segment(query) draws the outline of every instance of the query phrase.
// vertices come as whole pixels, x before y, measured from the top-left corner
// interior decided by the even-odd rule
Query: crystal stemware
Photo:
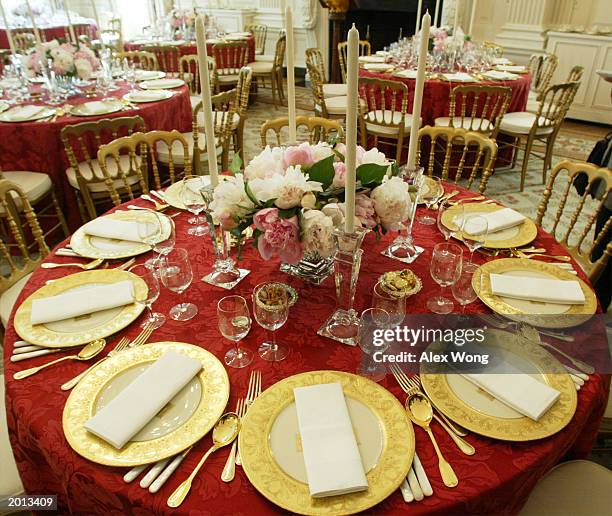
[[[183,179],[181,190],[181,200],[188,211],[194,215],[193,219],[189,219],[195,221],[196,226],[188,230],[188,235],[198,236],[202,236],[208,233],[208,229],[204,224],[207,220],[200,215],[207,205],[200,191],[208,186],[209,181],[202,176],[197,176]]]
[[[434,247],[430,264],[430,273],[432,277],[441,287],[440,295],[436,297],[431,297],[426,304],[433,313],[444,314],[450,313],[453,309],[453,301],[443,296],[443,288],[454,284],[460,276],[462,264],[462,250],[458,245],[451,243],[445,242],[438,244]]]
[[[378,363],[374,357],[375,353],[386,351],[391,343],[388,340],[383,338],[384,330],[390,327],[391,316],[384,309],[375,307],[366,309],[361,314],[357,338],[358,344],[363,353],[361,362],[357,373],[374,381],[379,381],[385,378],[385,368]]]
[[[406,312],[406,298],[404,297],[393,296],[385,291],[382,287],[382,284],[379,282],[374,286],[372,298],[372,307],[381,309],[386,311],[389,317],[389,326],[393,328],[400,325],[404,320]]]
[[[251,321],[249,309],[246,301],[244,297],[236,295],[231,295],[221,298],[217,305],[218,326],[221,334],[229,340],[235,343],[235,347],[233,347],[226,352],[224,359],[225,363],[230,367],[239,368],[245,367],[251,363],[253,359],[253,353],[249,350],[239,346],[241,340],[249,333],[251,326]]]
[[[433,180],[435,184],[428,186],[424,184],[419,197],[424,203],[429,211],[435,204],[444,194],[444,188],[439,177],[433,177],[429,179]],[[425,225],[434,225],[437,219],[430,214],[424,213],[418,219],[419,223]]]
[[[190,285],[193,279],[193,274],[189,258],[189,254],[187,250],[183,248],[175,248],[166,255],[160,258],[160,265],[159,269],[162,282],[166,288],[181,295]],[[188,302],[182,302],[172,307],[170,311],[170,317],[175,320],[180,321],[184,321],[192,319],[198,312],[198,308],[195,304]]]
[[[462,313],[465,312],[465,307],[476,300],[478,296],[478,289],[474,288],[472,280],[474,275],[478,269],[478,265],[471,263],[463,263],[459,277],[456,282],[452,285],[451,290],[454,298],[462,307]]]
[[[283,344],[278,344],[276,340],[276,330],[284,325],[288,318],[289,308],[289,302],[288,293],[284,285],[272,282],[259,284],[253,291],[253,308],[254,316],[259,325],[267,330],[269,335],[269,341],[263,342],[259,348],[259,354],[264,360],[271,361],[280,361],[286,358],[289,352],[289,347]]]
[[[484,246],[488,235],[488,222],[485,217],[478,215],[473,215],[469,216],[464,216],[461,231],[462,229],[462,239],[463,241],[470,251],[470,256],[469,263],[472,263],[474,251]]]
[[[130,272],[134,274],[143,280],[147,287],[147,291],[142,297],[136,296],[136,302],[145,306],[148,310],[148,317],[142,322],[141,327],[151,327],[155,330],[165,323],[166,317],[161,312],[153,312],[152,305],[159,297],[160,293],[160,287],[158,279],[154,272],[145,265],[141,264],[131,267]]]
[[[456,236],[457,230],[453,230],[446,226],[443,222],[446,212],[450,209],[455,207],[448,202],[447,200],[439,205],[439,209],[437,215],[437,226],[440,231],[444,237],[447,242],[451,237]],[[454,217],[462,222],[463,219],[463,214],[464,206],[461,204],[457,205],[459,213]],[[457,210],[453,209],[453,213]],[[452,220],[449,222],[453,222]]]
[[[168,254],[174,247],[175,243],[175,230],[174,221],[170,218],[153,210],[149,210],[144,213],[150,213],[154,219],[152,220],[156,230],[151,231],[151,224],[142,221],[138,226],[139,237],[159,256],[148,259],[145,263],[148,268],[155,271],[158,275],[157,267],[158,268],[160,256]],[[164,226],[169,226],[169,234],[165,237],[164,232]]]

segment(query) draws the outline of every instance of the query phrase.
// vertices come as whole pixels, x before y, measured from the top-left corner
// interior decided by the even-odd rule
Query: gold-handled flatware
[[[527,253],[519,249],[510,249],[511,254],[519,258],[525,258],[530,259],[539,257],[553,259],[564,262],[571,262],[571,257],[564,255],[551,255],[542,253],[530,252],[532,253]]]
[[[247,392],[247,396],[245,402],[245,415],[248,410],[256,398],[261,394],[262,386],[262,376],[260,370],[254,370],[251,374],[249,381],[249,386]],[[241,460],[240,447],[238,442],[236,453],[236,465],[242,465]]]
[[[186,480],[181,483],[170,496],[166,502],[169,507],[175,508],[180,506],[190,491],[193,480],[203,465],[210,455],[219,449],[232,443],[238,435],[241,423],[239,416],[235,413],[230,412],[223,415],[215,425],[212,435],[213,445],[204,455]]]
[[[225,482],[229,482],[233,480],[235,476],[236,456],[236,451],[237,443],[235,439],[232,445],[231,450],[221,475],[221,479]],[[236,405],[236,412],[241,419],[241,421],[246,412],[246,403],[244,398],[240,398]]]
[[[128,345],[129,349],[144,344],[148,339],[154,330],[154,328],[147,324],[141,331]]]
[[[455,190],[450,193],[451,194],[443,195],[441,196],[432,207],[433,210],[438,210],[441,204],[448,201],[455,196],[459,194],[459,190]]]
[[[91,270],[96,268],[100,266],[105,260],[100,258],[84,264],[80,263],[58,263],[46,262],[41,264],[41,268],[45,269],[49,269],[65,267],[75,267],[80,268],[84,270]]]
[[[433,409],[428,399],[419,393],[414,389],[411,393],[406,401],[405,405],[407,413],[412,422],[425,430],[429,436],[438,457],[439,469],[444,485],[448,487],[456,487],[459,483],[456,475],[450,464],[444,458],[430,426],[433,416]]]
[[[66,356],[39,366],[17,372],[13,376],[13,378],[19,380],[30,376],[45,368],[63,361],[70,360],[86,361],[94,357],[102,351],[105,346],[106,342],[104,339],[98,339],[89,343],[80,350],[78,354]]]

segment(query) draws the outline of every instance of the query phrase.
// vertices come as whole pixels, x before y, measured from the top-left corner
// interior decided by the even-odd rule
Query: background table
[[[68,26],[55,26],[51,27],[39,28],[40,32],[44,33],[44,40],[49,41],[60,38],[66,38],[66,35],[69,34],[69,30]],[[97,27],[96,23],[92,22],[88,24],[76,23],[73,25],[76,35],[85,34],[93,38],[95,38],[97,34]],[[0,29],[0,48],[9,48],[8,36],[5,29]],[[17,28],[12,28],[12,30],[20,31],[21,30],[27,30],[32,31],[32,27],[21,27]]]
[[[61,130],[65,126],[107,118],[134,116],[140,116],[144,119],[147,130],[169,130],[176,129],[182,132],[190,132],[192,127],[192,114],[188,86],[174,89],[175,95],[165,101],[138,104],[136,108],[129,108],[110,114],[93,117],[81,117],[69,115],[60,117],[55,121],[7,123],[0,122],[0,168],[5,171],[20,170],[43,172],[51,176],[61,205],[72,229],[75,229],[82,223],[75,202],[73,190],[66,177],[65,170],[70,166],[60,136]],[[109,97],[120,98],[130,90],[124,82],[118,82],[119,90],[109,92]],[[68,104],[74,105],[98,99],[80,95],[67,100]]]
[[[166,505],[166,498],[188,474],[211,443],[210,436],[203,438],[158,494],[152,495],[138,486],[138,481],[126,485],[122,479],[125,469],[100,466],[81,458],[68,446],[62,431],[62,410],[68,394],[60,390],[60,385],[86,368],[88,364],[65,362],[22,381],[11,380],[14,372],[49,361],[49,356],[15,364],[9,361],[16,335],[10,320],[5,339],[6,403],[10,438],[21,477],[27,493],[58,493],[61,508],[77,513],[138,514],[172,513]],[[526,443],[501,442],[470,433],[467,439],[477,450],[472,458],[461,454],[446,434],[435,424],[433,429],[445,455],[455,470],[461,483],[454,490],[444,487],[439,476],[436,456],[427,436],[421,429],[415,429],[418,452],[434,488],[434,495],[421,502],[405,504],[398,490],[372,510],[377,514],[470,513],[516,513],[537,481],[564,456],[584,457],[591,448],[606,405],[610,376],[593,375],[579,393],[576,414],[568,426],[550,438]],[[318,287],[278,273],[278,262],[264,262],[252,247],[246,246],[242,265],[253,271],[232,293],[250,298],[253,287],[266,280],[282,280],[294,286],[299,292],[299,300],[292,309],[287,324],[279,330],[279,340],[290,344],[291,352],[285,361],[278,363],[265,362],[257,356],[249,367],[239,370],[228,368],[231,386],[229,409],[234,410],[237,398],[245,396],[250,372],[254,368],[262,371],[264,389],[287,376],[310,370],[331,369],[355,372],[360,358],[360,350],[317,336],[316,331],[330,314],[335,301],[333,277]],[[219,334],[215,312],[218,300],[229,293],[198,280],[210,270],[214,259],[208,236],[197,238],[186,236],[188,214],[176,218],[177,247],[189,247],[195,281],[181,297],[164,289],[154,308],[165,312],[181,298],[198,304],[199,313],[193,320],[183,323],[170,320],[153,334],[149,342],[169,340],[190,342],[208,349],[221,359],[230,345]],[[237,467],[235,480],[228,484],[221,482],[220,475],[228,454],[228,449],[213,454],[193,483],[192,491],[180,509],[180,514],[274,514],[283,512],[259,494],[249,482],[242,468]],[[371,233],[366,239],[355,307],[360,310],[370,306],[372,288],[382,272],[402,268],[402,263],[381,256],[380,251],[390,242],[390,235],[379,241]],[[423,279],[423,291],[409,299],[407,310],[412,313],[427,313],[426,300],[439,289],[428,273],[432,247],[443,239],[436,228],[415,223],[415,242],[427,249],[410,268]],[[68,275],[68,270],[37,270],[24,290],[17,305],[49,279]],[[253,328],[242,344],[255,352],[266,333],[254,321]],[[540,229],[536,242],[555,254],[566,253],[551,237]],[[405,396],[391,375],[381,383],[403,401]],[[479,300],[467,307],[467,313],[480,313],[489,311]],[[141,330],[133,323],[122,335],[134,336]],[[74,259],[51,256],[51,261],[68,261]],[[118,336],[110,340],[105,353],[117,342]],[[472,195],[464,190],[460,196]],[[477,253],[474,260],[483,261]]]

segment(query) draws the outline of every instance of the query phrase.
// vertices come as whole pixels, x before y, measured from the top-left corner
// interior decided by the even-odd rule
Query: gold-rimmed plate
[[[166,73],[161,71],[145,70],[136,70],[136,81],[140,82],[142,81],[160,79],[164,78],[166,75]]]
[[[103,238],[86,234],[83,225],[72,235],[70,243],[71,248],[80,255],[88,258],[119,259],[138,255],[147,252],[151,250],[151,246],[146,243]],[[158,220],[155,213],[143,210],[129,210],[125,211],[117,211],[102,217],[110,219],[140,222],[147,222],[157,225]],[[159,218],[162,224],[162,228],[158,241],[166,240],[170,234],[173,221],[169,218],[160,214]]]
[[[32,300],[54,296],[76,290],[98,285],[116,283],[127,280],[133,281],[135,299],[144,299],[148,288],[142,279],[131,273],[114,269],[101,270],[85,271],[60,278],[49,284],[45,285],[29,296],[18,308],[15,314],[14,323],[15,330],[21,338],[29,343],[54,348],[59,348],[76,346],[84,344],[96,339],[108,337],[132,323],[144,311],[144,304],[135,303],[60,321],[35,325],[31,325]]]
[[[130,467],[153,462],[172,456],[194,444],[210,430],[222,414],[228,401],[230,388],[227,372],[219,360],[207,350],[191,344],[178,342],[157,342],[126,350],[101,363],[93,372],[85,376],[72,391],[65,405],[63,415],[63,430],[69,445],[80,455],[99,464]],[[197,376],[174,398],[133,438],[120,451],[85,429],[83,424],[123,389],[139,372],[152,364],[166,352],[171,350],[199,360],[203,367]]]
[[[186,84],[182,79],[170,78],[162,78],[158,79],[143,81],[140,84],[140,88],[150,90],[157,89],[171,89],[180,87]]]
[[[472,282],[475,290],[481,300],[495,312],[510,319],[521,322],[527,322],[531,325],[547,328],[567,328],[580,325],[590,319],[597,309],[597,298],[592,289],[580,278],[561,268],[541,261],[522,258],[506,258],[491,261],[479,267],[480,274],[474,274]],[[523,300],[495,295],[491,291],[490,274],[498,274],[525,277],[578,281],[585,297],[585,303],[569,305],[546,302]]]
[[[181,192],[183,185],[183,181],[178,181],[171,185],[165,190],[164,195],[166,202],[171,206],[178,209],[182,210],[186,210],[185,206],[181,199]],[[210,184],[209,176],[202,176],[203,186]]]
[[[0,113],[1,113],[9,109],[10,105],[5,101],[0,101]]]
[[[313,371],[292,376],[275,384],[262,393],[248,410],[239,438],[243,469],[254,486],[261,494],[284,510],[302,514],[351,514],[369,509],[386,498],[397,489],[408,472],[414,453],[415,440],[413,429],[401,404],[391,393],[376,383],[359,376],[339,371]],[[369,489],[362,492],[316,499],[311,497],[305,475],[304,465],[299,443],[293,389],[299,387],[333,382],[341,383],[367,474]]]
[[[101,101],[92,101],[79,104],[73,106],[68,110],[71,115],[82,117],[92,117],[101,116],[117,112],[124,108],[125,106],[120,100],[103,100]]]
[[[29,122],[44,119],[53,116],[57,110],[44,106],[38,106],[41,108],[35,112],[35,113],[23,116],[20,115],[22,106],[17,106],[10,109],[6,110],[0,114],[0,122],[17,123]]]
[[[157,102],[171,98],[174,94],[173,92],[166,90],[137,90],[126,94],[122,97],[125,101],[136,103],[146,103]]]
[[[420,198],[432,191],[440,192],[442,187],[431,177],[427,176],[423,176],[423,182],[421,186]],[[418,204],[424,204],[423,200],[419,199]],[[414,194],[413,197],[414,199]]]
[[[437,408],[456,423],[477,434],[496,439],[517,442],[529,441],[548,437],[560,431],[571,421],[577,407],[577,396],[575,386],[565,368],[547,351],[536,343],[525,339],[513,333],[496,330],[487,330],[486,344],[479,344],[484,351],[494,348],[495,354],[501,356],[514,366],[526,371],[535,379],[559,391],[561,396],[546,413],[537,421],[524,416],[479,388],[457,372],[448,373],[448,364],[422,362],[420,376],[424,390]],[[447,344],[437,342],[429,346],[428,351],[442,352]]]
[[[526,218],[521,224],[510,228],[488,234],[484,247],[494,249],[503,249],[519,247],[529,244],[537,237],[537,227],[531,219]],[[462,234],[453,220],[456,216],[461,216],[463,208],[465,215],[478,215],[490,213],[506,208],[495,204],[471,203],[464,203],[453,206],[445,211],[442,216],[442,224],[449,229],[455,232],[453,236],[461,241]]]

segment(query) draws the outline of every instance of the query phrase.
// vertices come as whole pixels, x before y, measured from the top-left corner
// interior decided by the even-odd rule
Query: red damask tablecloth
[[[58,198],[71,227],[75,229],[82,223],[77,209],[73,190],[66,177],[65,170],[70,166],[60,136],[61,130],[65,126],[107,118],[134,116],[140,116],[144,119],[147,130],[171,130],[176,129],[182,132],[191,132],[192,114],[188,86],[173,90],[177,93],[169,99],[157,102],[139,104],[136,110],[131,108],[106,115],[95,117],[80,117],[69,115],[60,117],[53,122],[42,122],[0,123],[0,168],[4,171],[21,170],[42,172],[50,175],[55,187]],[[118,82],[119,90],[109,92],[109,97],[120,98],[130,90],[124,82]],[[67,103],[74,105],[98,99],[79,96],[68,99]]]
[[[126,470],[98,465],[82,458],[69,448],[62,431],[62,409],[69,394],[60,390],[60,385],[86,368],[86,364],[65,362],[22,381],[12,381],[13,372],[46,362],[49,358],[41,358],[15,364],[9,360],[17,336],[11,321],[7,328],[5,342],[6,402],[10,439],[26,492],[33,494],[58,494],[61,509],[79,514],[163,514],[171,512],[166,505],[167,497],[188,474],[211,443],[209,436],[203,438],[158,494],[152,495],[134,482],[128,485],[121,479]],[[417,449],[434,489],[434,495],[420,502],[405,504],[398,491],[371,510],[377,514],[398,514],[517,513],[537,480],[565,456],[584,457],[592,446],[607,400],[610,376],[592,375],[579,394],[576,414],[568,426],[550,438],[527,443],[507,443],[471,434],[466,438],[478,451],[471,457],[461,455],[447,435],[434,425],[433,429],[447,458],[460,479],[458,487],[451,489],[444,487],[439,476],[436,456],[426,434],[416,428]],[[234,409],[236,399],[245,395],[250,371],[255,368],[262,371],[264,388],[290,375],[310,370],[331,369],[356,372],[361,351],[318,336],[316,332],[333,309],[335,296],[332,277],[319,286],[314,286],[278,273],[278,262],[264,262],[250,246],[245,251],[241,265],[253,271],[233,292],[249,299],[254,286],[265,280],[282,279],[295,287],[300,295],[287,323],[279,332],[279,339],[290,344],[291,353],[285,361],[278,363],[265,362],[256,356],[251,366],[238,370],[229,368],[231,394],[229,408]],[[219,335],[215,313],[217,301],[228,293],[198,280],[210,270],[214,259],[209,238],[197,239],[186,235],[188,215],[177,217],[177,246],[189,248],[195,280],[183,295],[179,296],[164,289],[154,308],[165,312],[181,298],[197,303],[200,313],[190,322],[169,321],[152,335],[150,342],[169,340],[190,342],[208,349],[221,359],[230,344]],[[241,468],[237,468],[236,479],[228,484],[221,482],[220,475],[229,451],[225,450],[213,455],[194,481],[191,493],[176,514],[274,514],[282,512],[256,491]],[[391,237],[377,241],[373,234],[366,238],[355,308],[360,310],[369,306],[373,286],[382,272],[401,268],[401,263],[379,255]],[[410,300],[408,310],[412,313],[427,313],[426,300],[439,289],[428,273],[432,247],[443,239],[435,227],[417,224],[414,229],[415,241],[427,250],[410,268],[423,279],[424,289]],[[38,269],[25,287],[20,300],[31,294],[47,280],[64,276],[69,270],[42,270]],[[264,331],[256,323],[242,344],[255,351],[264,337]],[[565,251],[541,229],[535,242],[558,254]],[[403,401],[405,395],[389,375],[381,384]],[[467,307],[468,314],[489,311],[479,300]],[[133,323],[122,335],[134,336],[141,330]],[[49,259],[55,261],[73,260],[52,255]],[[118,337],[109,340],[109,350]],[[483,257],[477,254],[474,259],[481,262]]]

